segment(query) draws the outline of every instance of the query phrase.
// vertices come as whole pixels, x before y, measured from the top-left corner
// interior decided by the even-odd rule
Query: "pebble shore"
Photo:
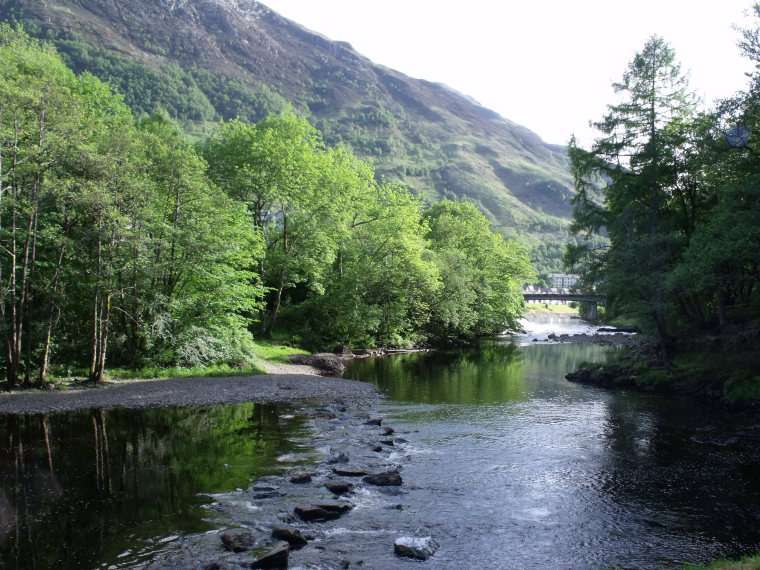
[[[378,394],[376,386],[347,379],[299,374],[268,374],[237,377],[211,378],[188,378],[161,380],[113,382],[100,387],[93,387],[60,391],[21,391],[0,393],[0,414],[15,415],[58,413],[85,409],[119,407],[128,408],[230,404],[248,402],[268,403],[281,402],[289,403],[316,400],[342,401],[359,406],[367,406],[376,401]]]

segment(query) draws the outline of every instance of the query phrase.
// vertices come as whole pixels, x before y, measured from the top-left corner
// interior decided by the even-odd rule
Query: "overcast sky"
[[[745,74],[753,65],[740,55],[736,46],[738,35],[731,26],[751,27],[755,21],[745,16],[752,4],[752,0],[641,0],[622,2],[618,0],[468,0],[456,2],[445,0],[262,0],[264,4],[285,16],[332,39],[350,42],[358,52],[378,63],[417,78],[445,83],[511,120],[531,129],[549,143],[566,144],[574,132],[585,145],[593,138],[588,122],[600,119],[614,98],[611,83],[619,80],[633,56],[654,33],[670,41],[684,70],[690,71],[691,85],[708,102],[730,95],[746,86]]]

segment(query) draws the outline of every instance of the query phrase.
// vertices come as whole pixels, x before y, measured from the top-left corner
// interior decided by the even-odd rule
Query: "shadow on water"
[[[247,486],[250,478],[280,471],[277,457],[300,447],[291,439],[302,431],[302,420],[285,415],[285,406],[246,404],[233,406],[136,410],[111,409],[56,415],[28,416],[0,416],[0,568],[23,570],[56,568],[67,569],[95,568],[105,561],[146,556],[179,536],[210,530],[200,493],[223,492]]]

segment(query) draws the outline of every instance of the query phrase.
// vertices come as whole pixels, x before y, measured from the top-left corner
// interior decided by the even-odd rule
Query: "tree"
[[[357,346],[409,346],[424,339],[424,327],[429,318],[430,302],[439,285],[437,269],[431,262],[425,238],[425,228],[421,221],[422,204],[406,188],[395,184],[377,183],[368,164],[344,156],[342,186],[348,197],[342,242],[322,291],[313,290],[299,310],[309,344],[319,347],[341,344]]]
[[[28,38],[23,32],[4,26],[0,30],[0,162],[2,166],[0,196],[0,242],[3,252],[0,264],[0,315],[7,351],[6,374],[10,386],[17,384],[22,373],[25,381],[30,383],[35,367],[40,382],[44,382],[49,362],[53,328],[65,309],[61,294],[71,273],[69,264],[75,227],[97,226],[97,262],[92,258],[79,269],[92,277],[78,283],[87,291],[86,282],[101,282],[106,257],[101,246],[111,238],[104,224],[117,180],[130,170],[121,162],[119,152],[132,138],[123,132],[128,129],[132,118],[120,98],[112,93],[109,87],[87,74],[77,77],[65,66],[52,48]],[[98,286],[93,298],[93,360],[103,358],[105,351],[108,295]]]
[[[665,274],[676,262],[685,245],[681,235],[682,224],[672,200],[684,181],[683,150],[689,143],[687,126],[695,111],[696,99],[688,90],[687,78],[681,73],[672,48],[662,39],[655,36],[648,40],[643,50],[634,57],[620,83],[614,84],[614,89],[621,97],[621,102],[608,107],[608,114],[594,125],[602,134],[587,152],[571,141],[570,154],[577,187],[573,227],[576,232],[606,233],[610,240],[610,247],[594,260],[595,274],[603,279],[601,285],[618,311],[629,311],[651,320],[666,354],[670,348],[665,291]],[[602,201],[595,200],[595,194],[600,190]],[[571,260],[579,258],[577,250]]]
[[[257,312],[263,289],[254,269],[263,254],[263,243],[260,231],[251,225],[244,205],[230,198],[211,184],[206,174],[206,164],[185,139],[178,125],[165,114],[158,113],[137,123],[141,154],[136,160],[143,166],[145,178],[139,187],[142,193],[130,200],[133,210],[129,226],[134,234],[118,274],[120,286],[119,324],[123,334],[119,362],[128,365],[129,355],[138,354],[144,363],[167,365],[201,365],[222,362],[241,364],[251,360],[249,326]]]
[[[432,304],[432,319],[428,329],[430,335],[442,341],[480,334],[498,334],[507,329],[515,329],[522,313],[523,301],[520,286],[534,278],[527,254],[516,242],[508,242],[499,234],[493,231],[484,215],[472,203],[444,201],[432,205],[424,214],[424,221],[429,227],[427,234],[443,284]]]
[[[276,323],[287,292],[294,287],[307,283],[318,286],[322,268],[331,264],[337,245],[330,237],[331,219],[341,208],[327,192],[332,187],[322,183],[325,168],[329,166],[328,154],[316,130],[304,119],[289,112],[273,116],[253,126],[237,121],[223,123],[220,128],[203,146],[203,153],[209,164],[209,173],[213,181],[231,197],[245,204],[250,212],[254,226],[261,231],[265,239],[266,253],[259,266],[259,276],[270,292],[261,320],[264,334],[270,334]]]

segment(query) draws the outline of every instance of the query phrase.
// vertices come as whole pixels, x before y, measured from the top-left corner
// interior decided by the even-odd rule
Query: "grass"
[[[683,570],[760,570],[760,554],[743,558],[741,560],[737,561],[720,560],[706,566],[688,565],[683,566]]]
[[[295,354],[304,354],[308,351],[282,344],[269,343],[258,341],[254,345],[254,352],[259,359],[269,362],[280,363],[284,362],[288,356]]]
[[[112,382],[159,379],[180,378],[221,377],[241,376],[267,373],[260,362],[284,363],[289,355],[307,353],[304,350],[281,344],[258,341],[254,345],[255,363],[241,367],[224,364],[190,367],[175,366],[169,367],[144,367],[136,369],[117,368],[106,370],[105,379]],[[66,374],[54,375],[52,382],[60,389],[72,388],[85,383],[82,379],[87,378],[88,374],[86,370],[78,370]]]
[[[246,367],[235,367],[225,364],[208,366],[186,367],[176,366],[164,368],[158,367],[148,367],[137,369],[115,369],[107,370],[105,375],[107,381],[137,380],[175,378],[214,377],[235,376],[265,373],[263,368],[256,364]]]
[[[526,304],[524,314],[578,314],[578,308],[574,308],[569,305],[541,304],[537,303],[530,304]]]

